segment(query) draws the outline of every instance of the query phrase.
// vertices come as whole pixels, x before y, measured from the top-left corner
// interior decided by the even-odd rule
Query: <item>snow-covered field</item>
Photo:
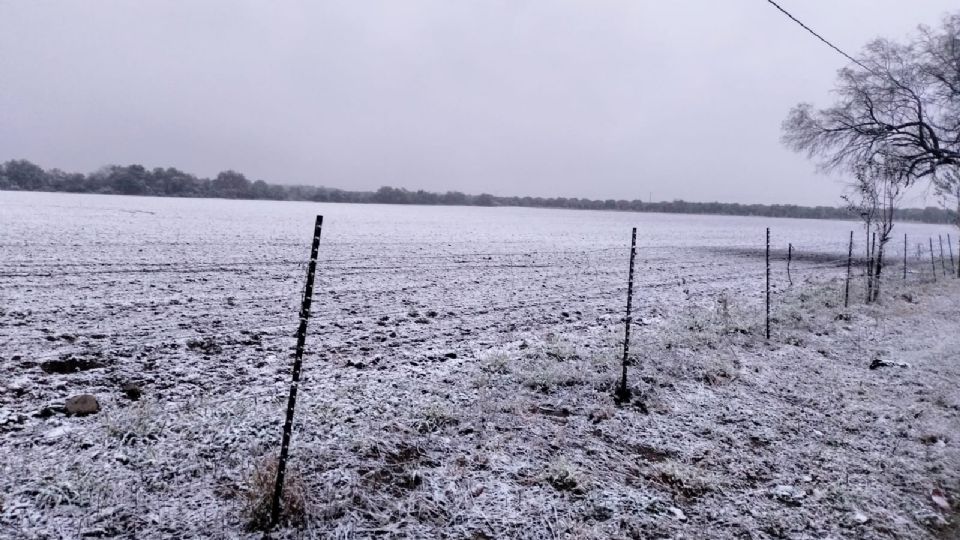
[[[277,536],[457,538],[956,538],[952,504],[960,497],[959,282],[939,275],[933,284],[927,242],[932,235],[941,272],[937,235],[957,232],[926,225],[898,225],[881,306],[863,306],[863,280],[853,281],[850,309],[843,309],[841,276],[850,229],[861,232],[853,222],[524,209],[333,205],[287,202],[201,200],[0,192],[0,537],[233,537],[245,535],[252,478],[278,449],[295,330],[314,215],[326,216],[292,451],[292,482],[307,500],[306,524],[282,529]],[[616,408],[610,393],[619,374],[630,234],[638,226],[631,379],[639,403]],[[772,228],[773,336],[763,340],[764,227]],[[89,416],[66,416],[63,403],[79,393],[95,395],[102,410]],[[910,276],[902,283],[902,233],[909,234]],[[788,241],[795,247],[790,286],[783,259]],[[143,394],[133,401],[123,390],[131,383]]]

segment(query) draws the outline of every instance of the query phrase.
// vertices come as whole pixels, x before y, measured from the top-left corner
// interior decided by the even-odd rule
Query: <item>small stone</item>
[[[802,500],[806,495],[804,491],[794,486],[786,485],[776,485],[771,491],[771,496],[780,502],[788,506],[794,507],[798,507],[802,505]]]
[[[69,374],[105,367],[104,363],[94,359],[65,357],[61,359],[46,361],[40,364],[41,370],[49,374]]]
[[[34,416],[40,418],[44,419],[49,418],[57,414],[65,411],[64,407],[58,406],[47,405],[40,409]]]
[[[10,411],[4,409],[0,409],[0,426],[10,425],[14,425],[23,424],[26,419],[26,417],[21,414]]]
[[[58,426],[44,433],[43,437],[45,441],[49,443],[57,440],[63,437],[73,431],[72,427],[68,425],[61,425],[63,426]]]
[[[133,401],[139,400],[142,395],[142,390],[137,384],[132,382],[128,382],[123,385],[121,389],[125,396],[129,399]]]
[[[931,493],[931,498],[935,505],[940,509],[948,512],[952,509],[951,505],[943,491],[939,490],[941,489],[934,488]]]
[[[65,408],[68,415],[84,416],[100,412],[100,406],[96,398],[92,395],[86,394],[82,394],[68,399],[65,404]]]

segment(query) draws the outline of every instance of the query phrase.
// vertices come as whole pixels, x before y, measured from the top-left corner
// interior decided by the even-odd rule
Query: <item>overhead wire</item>
[[[867,71],[875,74],[874,70],[868,67],[858,60],[838,47],[808,26],[773,0],[765,0],[770,4],[809,33],[838,53],[853,63]]]

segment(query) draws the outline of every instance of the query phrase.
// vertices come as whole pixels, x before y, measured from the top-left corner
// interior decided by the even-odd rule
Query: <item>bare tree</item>
[[[954,212],[954,219],[953,224],[960,229],[960,167],[937,175],[934,183],[935,191],[944,209],[949,210]]]
[[[880,38],[867,45],[858,59],[859,65],[840,70],[836,89],[839,99],[832,107],[818,110],[806,102],[795,107],[783,124],[783,140],[788,147],[820,160],[821,167],[828,170],[842,168],[850,170],[867,163],[898,163],[904,168],[900,175],[908,185],[920,178],[937,176],[939,171],[960,167],[960,12],[945,18],[938,30],[922,27],[909,43],[902,44]]]
[[[906,168],[903,163],[895,160],[889,160],[883,163],[871,162],[857,165],[855,175],[855,181],[851,183],[849,192],[843,196],[849,210],[860,217],[864,222],[866,238],[867,280],[867,302],[876,301],[879,297],[881,276],[884,264],[885,247],[891,238],[896,210],[899,205],[908,183],[904,172]]]
[[[953,224],[960,230],[960,168],[954,168],[944,173],[938,174],[934,182],[935,191],[944,209],[953,213]],[[956,277],[960,278],[960,264],[958,264],[956,271]],[[958,254],[960,254],[960,240],[958,240]],[[957,238],[960,239],[960,233]]]

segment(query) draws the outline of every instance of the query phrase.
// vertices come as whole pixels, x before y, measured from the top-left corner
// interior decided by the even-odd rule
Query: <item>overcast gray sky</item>
[[[845,61],[762,0],[404,1],[88,1],[0,0],[0,160],[25,157],[45,167],[87,172],[109,163],[177,167],[204,177],[229,168],[272,182],[366,189],[387,185],[416,189],[521,195],[673,199],[837,205],[840,181],[817,174],[812,163],[780,146],[780,124],[791,106],[803,100],[828,105],[835,72]],[[853,53],[874,36],[905,38],[919,23],[936,24],[957,0],[783,0],[779,3],[840,46]]]

